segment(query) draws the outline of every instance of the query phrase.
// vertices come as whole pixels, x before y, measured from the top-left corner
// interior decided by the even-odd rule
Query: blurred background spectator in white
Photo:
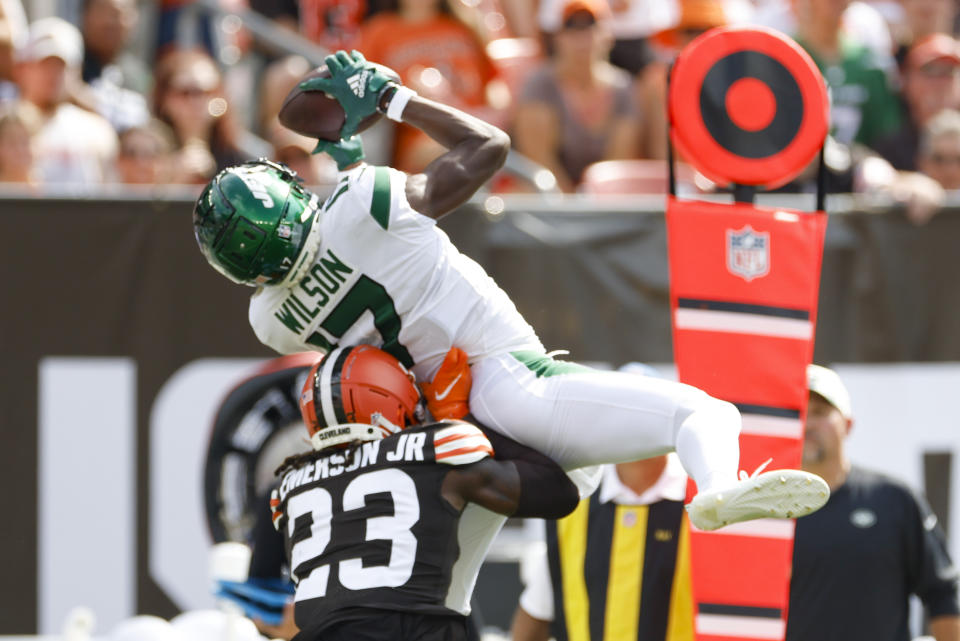
[[[929,120],[921,133],[917,162],[919,170],[937,181],[946,191],[960,191],[960,112],[950,109],[941,112]]]
[[[920,133],[933,116],[945,109],[955,109],[960,107],[960,44],[951,36],[938,33],[925,36],[910,49],[903,66],[903,87],[902,91],[903,119],[897,130],[875,142],[872,147],[898,170],[917,170],[916,162]]]
[[[35,111],[17,103],[12,103],[0,109],[0,183],[14,183],[32,187],[36,187],[36,178],[34,170],[34,159],[32,147],[32,139],[38,127]]]
[[[14,40],[15,32],[14,22],[5,12],[2,1],[0,1],[0,105],[16,98],[18,93],[13,77],[15,44]]]
[[[609,28],[609,11],[603,0],[569,0],[560,7],[560,28],[552,36],[552,51],[549,59],[527,78],[517,105],[515,124],[512,132],[515,149],[553,172],[561,189],[566,192],[573,192],[580,182],[584,169],[595,161],[638,158],[641,147],[641,115],[636,106],[629,73],[607,62],[612,40]]]
[[[83,54],[82,38],[76,27],[57,17],[39,19],[30,25],[28,39],[18,51],[14,74],[23,100],[37,109],[42,119],[42,125],[35,139],[35,152],[39,179],[43,186],[56,185],[85,189],[104,183],[112,170],[117,150],[116,134],[108,122],[100,116],[70,103],[71,87],[81,82],[79,72]]]
[[[149,118],[149,111],[145,97],[150,89],[150,76],[148,67],[139,59],[125,51],[137,23],[138,11],[136,0],[85,0],[82,13],[82,31],[84,39],[84,55],[82,67],[82,79],[92,88],[92,100],[97,111],[102,115],[120,132],[130,127],[144,124]]]

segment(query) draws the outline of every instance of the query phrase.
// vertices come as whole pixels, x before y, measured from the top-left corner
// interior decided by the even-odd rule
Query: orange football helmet
[[[334,349],[314,365],[309,371],[299,399],[301,414],[315,447],[319,449],[356,440],[373,440],[388,436],[407,427],[422,423],[426,418],[425,403],[412,374],[395,358],[386,352],[370,345],[359,345]],[[360,429],[345,429],[351,426]]]

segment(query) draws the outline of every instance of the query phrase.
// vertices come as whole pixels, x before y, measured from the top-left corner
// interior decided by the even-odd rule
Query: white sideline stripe
[[[793,438],[800,438],[803,434],[803,426],[799,418],[790,418],[756,414],[742,413],[742,428],[741,433],[751,435]]]
[[[813,335],[813,327],[811,321],[739,312],[678,308],[675,313],[675,322],[678,329],[710,331],[758,335],[810,340]]]
[[[480,447],[485,446],[492,449],[488,439],[484,435],[480,434],[475,436],[465,436],[449,442],[440,445],[435,447],[435,454],[440,455],[458,449],[472,447]]]
[[[38,368],[38,540],[37,623],[40,634],[60,633],[69,612],[80,603],[96,612],[98,629],[108,629],[136,613],[136,519],[135,502],[136,480],[136,364],[131,358],[49,357],[42,359]],[[96,429],[77,429],[92,424]],[[108,555],[90,553],[107,550]]]
[[[739,638],[781,640],[785,637],[785,621],[778,619],[743,616],[708,614],[697,614],[696,619],[696,633],[723,636],[734,636]]]
[[[795,521],[787,519],[756,519],[733,524],[708,532],[709,534],[724,535],[732,535],[791,540],[794,535]],[[698,532],[704,532],[696,528],[691,522],[691,530]]]

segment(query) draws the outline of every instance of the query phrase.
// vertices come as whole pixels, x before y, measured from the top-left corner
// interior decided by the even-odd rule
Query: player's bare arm
[[[377,111],[393,120],[409,124],[420,129],[448,150],[419,173],[409,178],[406,187],[407,200],[415,210],[432,218],[438,218],[462,204],[502,166],[510,146],[510,138],[498,128],[455,108],[420,97],[412,90],[400,84],[398,76],[393,71],[365,60],[360,52],[339,51],[325,59],[326,69],[313,72],[290,93],[280,114],[280,120],[286,126],[305,135],[321,138],[316,150],[333,155],[340,169],[348,168],[363,159],[362,147],[354,135],[370,124]],[[344,121],[338,132],[328,131],[323,125],[330,123],[316,113],[331,113],[325,101],[336,100],[342,109]]]
[[[510,460],[499,460],[487,458],[467,466],[454,468],[445,476],[441,490],[443,497],[455,508],[460,510],[470,501],[494,512],[508,516],[539,518],[560,518],[572,512],[578,504],[579,496],[576,486],[556,463],[540,453],[501,436],[496,442],[510,441],[515,447],[510,450],[517,457]]]
[[[403,112],[402,121],[420,129],[449,150],[429,164],[423,172],[409,177],[406,184],[406,199],[416,211],[433,218],[439,218],[467,201],[503,165],[510,147],[510,137],[498,128],[459,110],[415,95],[407,104]]]

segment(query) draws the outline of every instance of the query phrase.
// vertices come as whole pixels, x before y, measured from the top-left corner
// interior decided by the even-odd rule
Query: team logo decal
[[[727,268],[731,273],[748,281],[765,276],[769,273],[770,265],[770,232],[756,232],[749,224],[741,229],[736,231],[727,229],[726,234],[726,258]]]
[[[773,187],[788,181],[801,172],[821,149],[828,127],[828,102],[824,81],[812,60],[793,40],[774,30],[756,27],[729,27],[709,30],[681,51],[670,77],[669,106],[671,139],[683,153],[685,159],[715,182]]]

